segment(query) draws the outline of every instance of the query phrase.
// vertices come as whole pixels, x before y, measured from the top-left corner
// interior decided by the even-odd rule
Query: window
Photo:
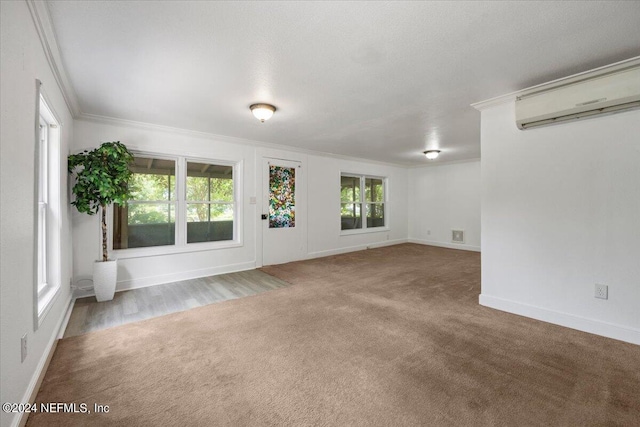
[[[296,206],[296,167],[287,167],[269,164],[269,219],[268,228],[295,228]]]
[[[233,240],[234,205],[233,192],[233,167],[195,162],[187,162],[187,178],[186,182],[187,204],[187,243],[228,240]]]
[[[385,209],[384,196],[384,180],[380,178],[370,178],[368,177],[364,179],[365,183],[366,221],[367,228],[380,227],[385,227],[384,211]]]
[[[374,229],[374,228],[385,227],[385,196],[386,178],[341,174],[341,181],[340,193],[341,203],[341,230]],[[362,221],[363,211],[367,221]]]
[[[130,181],[131,197],[129,202],[125,207],[114,203],[113,224],[113,249],[121,249],[171,245],[175,245],[175,229],[176,179],[175,175],[176,167],[176,161],[149,157],[136,156],[130,169],[133,173]]]
[[[154,247],[154,253],[178,252],[210,248],[220,244],[239,243],[237,238],[236,173],[237,165],[199,160],[192,160],[182,157],[170,158],[156,155],[134,154],[135,158],[131,168],[133,173],[130,185],[132,197],[126,206],[113,205],[112,247],[116,250]],[[161,250],[163,246],[172,248]]]
[[[40,119],[38,149],[38,166],[39,170],[38,189],[37,231],[38,235],[37,254],[37,261],[38,265],[37,272],[37,287],[38,295],[42,294],[48,283],[47,278],[47,217],[49,192],[48,191],[48,175],[49,165],[47,153],[48,149],[48,129],[49,125],[41,114]]]
[[[42,95],[40,95],[38,115],[38,128],[36,146],[36,177],[37,187],[35,239],[35,260],[36,264],[34,297],[35,305],[35,327],[37,328],[51,305],[60,288],[61,277],[60,260],[60,241],[61,237],[60,208],[60,186],[59,123]]]
[[[345,176],[341,176],[341,230],[352,229],[358,229],[362,228],[361,213],[361,200],[360,196],[361,182],[361,177]]]

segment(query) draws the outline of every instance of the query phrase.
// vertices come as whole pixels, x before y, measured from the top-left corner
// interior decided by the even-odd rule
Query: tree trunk
[[[104,262],[108,261],[107,244],[107,234],[106,211],[106,206],[102,204],[101,209],[102,217],[101,221],[102,237],[102,257]]]

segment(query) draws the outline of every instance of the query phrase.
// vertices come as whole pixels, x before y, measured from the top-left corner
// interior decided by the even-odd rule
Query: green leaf
[[[68,155],[68,172],[74,175],[75,181],[72,190],[75,197],[71,203],[80,212],[92,215],[97,214],[101,206],[106,206],[114,202],[121,202],[130,199],[129,180],[131,176],[129,166],[134,157],[122,143],[117,141],[104,143],[94,150],[85,150],[81,153]]]

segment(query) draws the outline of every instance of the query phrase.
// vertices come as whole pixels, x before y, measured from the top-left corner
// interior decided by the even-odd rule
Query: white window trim
[[[37,81],[38,94],[36,104],[36,144],[35,151],[36,163],[35,174],[34,263],[34,288],[33,292],[34,306],[34,332],[38,329],[60,293],[61,287],[61,186],[62,170],[60,160],[60,128],[61,124],[41,86],[41,82]],[[44,153],[46,160],[45,177],[41,176],[40,155],[41,157],[41,125],[46,126],[45,137],[46,148]],[[41,283],[39,275],[40,261],[42,257],[46,271],[46,283]],[[46,195],[43,206],[40,201],[40,184],[44,178]],[[44,232],[45,236],[41,236],[41,220],[40,211],[45,208]],[[44,249],[40,246],[44,242]]]
[[[242,191],[243,169],[243,160],[235,161],[201,157],[171,155],[148,151],[130,150],[135,156],[150,157],[158,159],[172,160],[176,162],[175,179],[176,183],[175,216],[175,244],[140,248],[119,249],[113,250],[113,205],[107,211],[108,234],[108,249],[113,259],[126,259],[205,251],[242,247],[243,243],[242,239],[243,197]],[[234,217],[233,240],[223,241],[187,243],[186,201],[186,162],[199,162],[233,167],[234,193]]]
[[[387,232],[391,230],[389,226],[388,192],[389,184],[388,186],[389,177],[342,171],[340,173],[340,180],[343,176],[348,177],[360,178],[360,188],[361,200],[358,202],[361,206],[361,218],[362,228],[358,229],[352,229],[342,230],[340,225],[340,236],[347,236],[361,234]],[[382,227],[374,227],[368,228],[366,225],[366,205],[369,203],[364,200],[365,194],[365,178],[381,179],[383,181],[384,191],[384,215],[385,225]],[[338,198],[338,214],[340,217],[341,208],[343,203],[339,196]],[[340,195],[341,190],[339,181],[338,195]]]
[[[48,193],[48,174],[49,170],[48,159],[49,124],[41,113],[39,117],[40,126],[36,152],[38,159],[37,166],[38,170],[37,187],[37,223],[36,232],[38,237],[37,242],[37,268],[36,273],[37,279],[37,294],[39,302],[42,294],[46,293],[49,287],[47,281],[48,271],[47,267],[48,257],[47,244],[49,240],[47,237],[47,220],[49,208],[48,203],[49,194]],[[46,159],[43,165],[43,158]],[[40,194],[44,191],[45,194]]]

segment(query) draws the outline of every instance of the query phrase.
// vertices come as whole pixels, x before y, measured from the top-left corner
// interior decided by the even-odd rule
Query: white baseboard
[[[130,279],[117,282],[116,288],[116,292],[133,289],[168,283],[216,275],[248,270],[255,269],[255,261],[220,266],[174,273],[162,275]]]
[[[59,328],[57,337],[58,339],[62,339],[72,313],[75,301],[75,297],[71,296],[71,300],[69,301],[67,309],[64,316],[61,324]]]
[[[492,296],[481,294],[479,297],[479,303],[484,306],[519,315],[566,327],[635,344],[640,346],[640,330],[620,325],[608,323],[569,314],[546,309]]]
[[[74,299],[69,296],[67,303],[67,308],[63,313],[57,323],[53,333],[38,363],[23,397],[19,402],[24,402],[34,403],[41,384],[43,380],[56,347],[57,342],[60,336],[63,335],[73,307]],[[28,417],[28,413],[24,412],[16,416],[11,423],[12,427],[20,427],[25,425]]]
[[[155,276],[150,276],[118,281],[116,285],[116,292],[147,287],[157,285],[204,277],[215,275],[230,273],[255,269],[256,265],[255,261],[200,269]],[[96,295],[91,287],[84,290],[75,290],[73,295],[77,298],[82,298]]]
[[[390,240],[372,243],[353,246],[329,250],[311,252],[307,254],[306,259],[311,259],[341,254],[375,248],[395,245],[405,243],[407,243],[407,239],[397,239],[395,240]]]
[[[153,286],[168,283],[216,275],[236,272],[250,270],[258,268],[255,261],[241,263],[175,273],[122,280],[118,281],[116,287],[116,292]],[[407,239],[396,239],[330,250],[309,253],[304,259],[310,259],[375,248],[400,244],[407,243]],[[81,289],[75,288],[73,292],[74,298],[81,298],[95,296],[92,286]],[[82,277],[76,281],[91,281],[91,279]]]
[[[469,245],[452,243],[444,242],[433,241],[420,239],[409,238],[408,241],[410,243],[420,244],[425,245],[441,247],[453,249],[464,250],[468,251],[481,252],[481,248],[478,246],[473,246]]]

